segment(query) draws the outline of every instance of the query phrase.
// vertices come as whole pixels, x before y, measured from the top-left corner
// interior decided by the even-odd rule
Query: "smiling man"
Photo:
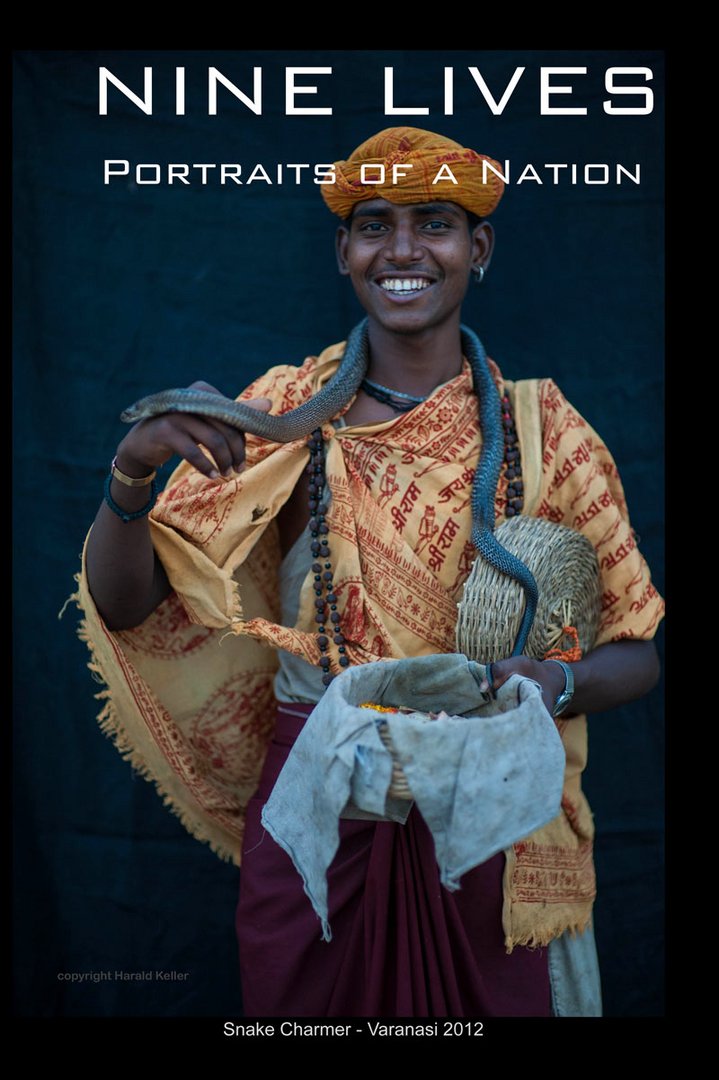
[[[576,525],[602,551],[602,587],[606,603],[594,650],[569,664],[517,655],[493,664],[494,687],[516,672],[536,680],[559,726],[568,759],[561,816],[467,874],[454,894],[441,887],[431,835],[416,808],[385,820],[342,820],[340,847],[328,877],[332,943],[320,940],[319,924],[290,859],[262,828],[260,814],[297,734],[330,681],[347,667],[374,661],[454,652],[457,603],[477,552],[472,543],[472,483],[483,442],[481,406],[460,335],[460,310],[471,276],[481,281],[490,265],[495,235],[487,220],[502,195],[501,180],[481,176],[483,156],[435,133],[397,127],[378,134],[337,165],[337,184],[321,188],[329,208],[338,215],[337,260],[367,314],[368,365],[360,389],[310,438],[275,444],[206,417],[177,413],[140,421],[120,443],[87,547],[80,596],[86,615],[84,630],[110,694],[102,720],[134,763],[153,779],[191,833],[243,866],[237,924],[246,1012],[256,1016],[536,1016],[598,1014],[600,1004],[591,922],[593,897],[592,818],[579,784],[586,759],[586,714],[636,698],[655,685],[658,669],[652,638],[664,610],[631,530],[618,472],[605,446],[549,379],[513,386],[491,360],[484,361],[502,404],[504,460],[494,500],[496,521],[520,512]],[[342,342],[297,366],[274,367],[240,395],[253,408],[283,414],[313,397],[334,374],[346,349]],[[364,184],[365,162],[409,166],[401,183]],[[156,505],[148,492],[156,469],[176,453],[184,458]],[[431,184],[442,163],[450,163],[457,184]],[[531,495],[521,480],[534,475]]]
[[[493,243],[493,230],[487,222],[470,228],[467,213],[451,201],[398,206],[383,199],[372,199],[359,204],[345,228],[338,232],[338,258],[341,273],[349,275],[358,298],[375,323],[393,334],[415,334],[455,323],[467,288],[468,270],[488,269]],[[458,346],[454,332],[452,344]]]

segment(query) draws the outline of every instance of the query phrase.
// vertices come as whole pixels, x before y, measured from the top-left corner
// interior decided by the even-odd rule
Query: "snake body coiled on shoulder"
[[[210,392],[183,388],[167,390],[142,399],[121,413],[122,422],[132,423],[170,412],[186,412],[217,419],[239,430],[271,441],[284,443],[305,437],[337,415],[357,393],[368,368],[369,359],[368,323],[366,317],[350,333],[342,360],[335,374],[311,400],[280,416],[273,416]],[[479,400],[480,423],[483,442],[472,490],[472,542],[482,557],[499,572],[516,580],[524,589],[526,604],[512,654],[519,655],[524,651],[536,610],[538,597],[536,581],[528,567],[499,543],[494,534],[494,502],[504,451],[500,398],[488,365],[485,350],[476,334],[469,328],[461,326],[462,347],[472,370],[474,388]]]

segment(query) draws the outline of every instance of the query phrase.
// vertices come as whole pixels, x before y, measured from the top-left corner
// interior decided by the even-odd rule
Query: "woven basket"
[[[411,801],[413,796],[406,777],[401,766],[398,762],[387,723],[383,721],[378,724],[378,731],[382,742],[392,757],[392,774],[391,781],[388,791],[388,795],[399,800]],[[427,716],[427,722],[431,722],[431,718]]]
[[[588,539],[576,531],[543,519],[519,516],[506,520],[496,529],[497,540],[527,565],[536,579],[539,595],[537,610],[524,654],[535,659],[543,659],[549,650],[561,645],[564,627],[570,625],[576,628],[582,655],[591,650],[597,635],[601,595],[599,566],[594,548]],[[494,568],[479,555],[472,568],[459,603],[456,636],[456,650],[483,665],[511,656],[525,606],[524,589],[517,583]],[[405,775],[397,761],[386,721],[378,721],[378,729],[381,740],[392,756],[392,780],[387,793],[395,799],[411,800],[413,796]],[[428,724],[434,718],[425,713]]]
[[[596,638],[601,598],[599,566],[594,548],[588,539],[576,531],[540,518],[524,517],[520,515],[506,520],[496,530],[496,539],[508,550],[524,562],[534,575],[539,591],[538,607],[524,654],[535,659],[543,659],[549,650],[561,644],[564,625],[576,627],[583,656],[591,649]],[[525,606],[524,591],[518,583],[496,570],[482,557],[477,557],[465,585],[458,609],[456,632],[456,649],[474,661],[486,664],[511,656]]]

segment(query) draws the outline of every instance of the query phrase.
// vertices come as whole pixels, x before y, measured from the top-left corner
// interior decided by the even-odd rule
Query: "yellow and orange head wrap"
[[[352,153],[348,160],[335,162],[336,183],[321,185],[322,194],[330,210],[346,220],[358,202],[374,198],[382,198],[397,205],[438,201],[453,202],[479,217],[485,217],[494,211],[503,193],[504,183],[491,169],[482,167],[485,161],[501,171],[499,163],[444,136],[425,130],[409,127],[386,128],[364,142]],[[384,165],[384,183],[363,183],[361,177],[362,165],[379,164]],[[392,168],[394,164],[411,165],[411,169],[392,183]],[[448,166],[457,183],[452,182],[445,169],[443,173],[447,178],[434,183],[443,166]],[[366,169],[366,178],[376,179],[381,173],[377,170]]]

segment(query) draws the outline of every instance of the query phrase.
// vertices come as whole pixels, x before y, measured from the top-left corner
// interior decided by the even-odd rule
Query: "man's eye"
[[[433,221],[426,222],[424,227],[428,229],[446,229],[450,227],[448,223],[440,220],[431,220]]]
[[[381,222],[368,222],[360,227],[360,231],[367,232],[377,232],[385,229],[386,225]]]

